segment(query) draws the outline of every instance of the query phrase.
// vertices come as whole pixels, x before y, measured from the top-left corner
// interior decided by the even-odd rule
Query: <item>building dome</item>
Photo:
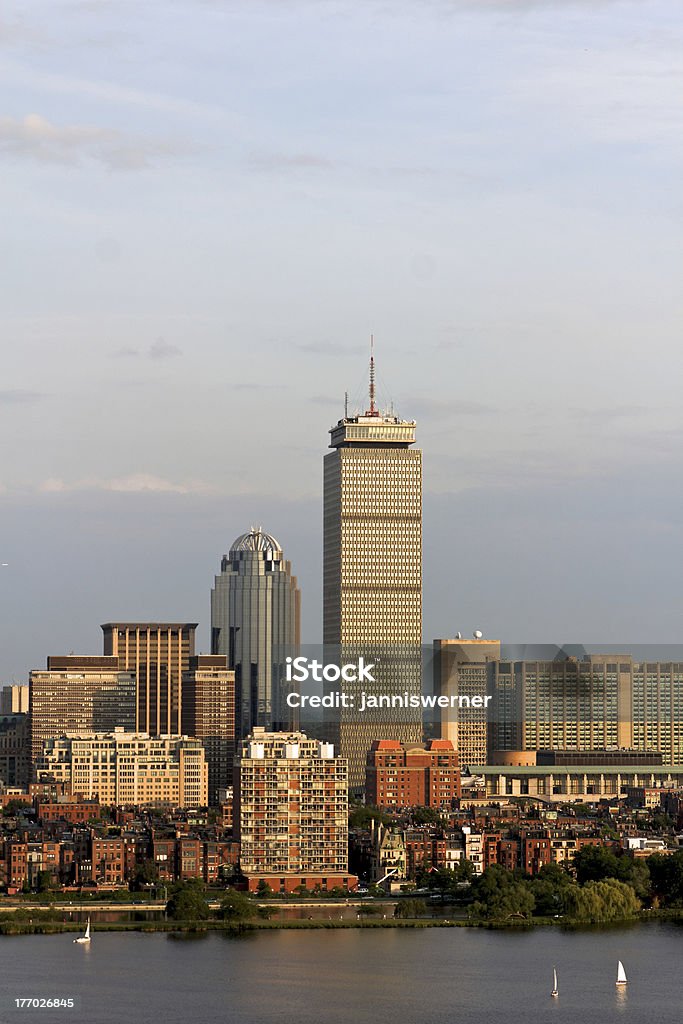
[[[230,550],[230,555],[237,552],[263,552],[267,553],[271,559],[277,554],[282,554],[281,545],[273,536],[263,531],[260,527],[251,527],[249,532],[241,535],[232,543]]]

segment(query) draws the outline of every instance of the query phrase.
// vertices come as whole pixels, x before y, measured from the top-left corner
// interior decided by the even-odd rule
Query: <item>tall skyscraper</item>
[[[375,400],[375,366],[371,355],[369,407],[363,415],[346,416],[330,429],[332,452],[324,458],[323,636],[325,645],[338,646],[341,661],[353,661],[360,651],[376,664],[376,691],[384,694],[421,693],[422,580],[422,452],[414,448],[416,423],[379,410]],[[419,712],[391,710],[374,718],[349,711],[329,723],[329,736],[349,763],[349,785],[353,790],[364,787],[366,757],[374,739],[388,739],[409,742],[421,740],[422,727]]]
[[[136,681],[136,707],[135,730],[153,735],[181,734],[182,706],[182,676],[189,666],[189,659],[194,655],[196,623],[183,623],[115,622],[101,625],[104,635],[104,655],[117,657],[120,671],[134,672]]]
[[[300,641],[300,594],[295,577],[278,541],[259,527],[254,528],[237,538],[221,562],[221,573],[216,577],[211,596],[212,653],[228,656],[228,668],[235,670],[235,700],[236,734],[239,739],[245,737],[256,727],[277,730],[290,727],[292,713],[285,704],[284,658],[298,649]]]
[[[186,735],[200,739],[205,751],[208,769],[209,805],[217,805],[219,790],[233,786],[233,765],[235,750],[235,672],[228,669],[226,655],[198,655],[191,658],[188,671],[183,675],[183,731]]]
[[[132,672],[120,670],[118,658],[111,656],[69,656],[48,656],[47,669],[31,671],[29,679],[29,696],[31,727],[31,759],[34,764],[41,753],[45,742],[66,732],[89,731],[109,732],[119,727],[132,731],[135,721],[135,678]]]

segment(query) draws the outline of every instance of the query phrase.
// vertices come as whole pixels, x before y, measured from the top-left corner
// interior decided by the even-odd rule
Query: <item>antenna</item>
[[[344,407],[344,414],[346,419],[348,419],[348,410],[349,396],[348,391],[345,392]]]
[[[375,404],[375,375],[374,352],[374,335],[371,334],[371,348],[369,378],[369,388],[370,406],[368,414],[371,416],[377,415]]]

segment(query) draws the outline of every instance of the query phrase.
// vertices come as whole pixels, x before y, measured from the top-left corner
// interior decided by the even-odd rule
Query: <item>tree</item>
[[[135,870],[131,883],[132,890],[139,891],[152,885],[157,883],[159,879],[159,874],[155,862],[153,858],[147,858],[142,862],[137,864]]]
[[[489,920],[503,920],[518,917],[527,918],[532,914],[535,906],[534,896],[529,885],[499,865],[491,865],[477,880],[473,887],[475,900],[471,909],[471,915]]]
[[[578,883],[582,885],[590,881],[601,881],[607,878],[619,878],[619,868],[618,859],[615,854],[603,846],[585,846],[576,852],[573,862]]]
[[[635,916],[642,907],[631,886],[614,878],[609,878],[602,881],[589,881],[582,887],[572,885],[567,894],[567,906],[568,914],[573,920],[588,923],[595,923],[624,920]]]
[[[655,854],[647,858],[647,863],[650,879],[650,890],[657,904],[669,907],[683,907],[683,851],[678,851],[671,855]]]
[[[259,913],[259,909],[246,894],[230,888],[223,897],[221,901],[220,910],[220,916],[225,920],[245,920],[256,917]]]
[[[182,921],[201,921],[208,920],[210,916],[210,910],[205,898],[205,888],[200,879],[191,879],[186,882],[177,884],[174,888],[171,897],[166,906],[166,914],[172,919]]]
[[[271,887],[265,880],[266,879],[261,879],[258,884],[257,888],[256,893],[259,898],[267,898],[273,895],[273,891]]]
[[[38,893],[48,893],[53,887],[53,881],[51,872],[43,870],[38,873],[36,887]]]
[[[426,912],[427,906],[424,900],[410,898],[406,898],[397,903],[394,913],[394,917],[404,919],[410,919],[422,917]]]
[[[529,885],[535,901],[535,913],[541,916],[553,916],[565,913],[567,892],[573,883],[568,873],[557,864],[547,864],[542,867],[537,876],[530,881]]]

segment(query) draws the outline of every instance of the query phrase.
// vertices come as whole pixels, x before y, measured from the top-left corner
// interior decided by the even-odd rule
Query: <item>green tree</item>
[[[517,917],[528,917],[533,913],[535,905],[534,896],[528,883],[516,877],[500,865],[492,865],[478,878],[473,887],[474,902],[471,909],[472,916],[490,920],[504,920]]]
[[[614,878],[608,878],[601,881],[589,881],[583,887],[572,886],[567,894],[567,912],[572,919],[579,922],[594,923],[624,920],[635,916],[642,906],[631,886]]]
[[[394,917],[404,919],[412,919],[421,917],[425,915],[427,908],[425,901],[413,898],[399,900],[395,908]]]
[[[683,849],[671,855],[655,854],[647,858],[647,863],[650,879],[650,890],[654,900],[659,905],[674,908],[683,906]]]
[[[259,898],[267,898],[273,895],[273,891],[271,887],[265,880],[266,879],[261,879],[258,884],[257,888],[256,893]]]
[[[601,846],[585,846],[576,852],[573,862],[578,884],[583,885],[590,881],[601,881],[607,878],[618,878],[620,873],[618,859],[613,852]]]
[[[253,901],[244,893],[234,889],[229,889],[221,899],[220,910],[220,916],[225,920],[245,920],[256,917],[259,913],[259,909]]]
[[[134,874],[131,883],[131,887],[133,891],[141,891],[149,886],[157,883],[159,879],[159,874],[155,862],[153,858],[148,858],[136,865]]]
[[[182,921],[201,921],[208,920],[211,915],[205,896],[205,888],[200,879],[191,879],[175,886],[166,907],[166,914],[172,919]]]

